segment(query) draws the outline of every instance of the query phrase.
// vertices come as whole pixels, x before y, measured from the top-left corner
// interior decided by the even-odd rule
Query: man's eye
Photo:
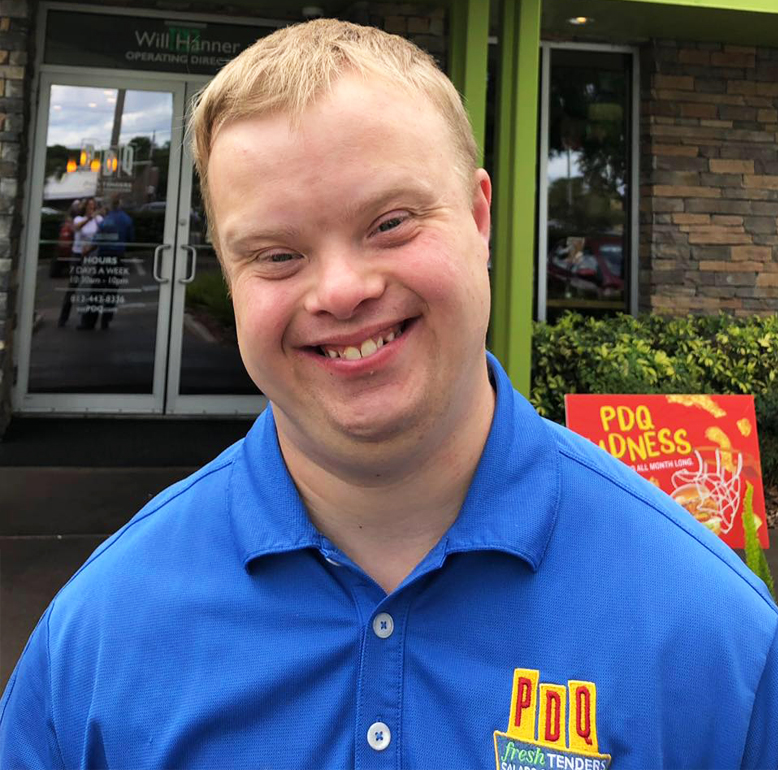
[[[294,260],[298,255],[291,253],[274,253],[265,257],[265,261],[273,263],[283,263]]]
[[[379,232],[386,232],[396,228],[404,222],[404,217],[396,216],[398,217],[393,217],[384,221],[378,225],[377,230]]]

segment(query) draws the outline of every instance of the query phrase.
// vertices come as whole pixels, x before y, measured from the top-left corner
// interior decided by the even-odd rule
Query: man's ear
[[[482,168],[475,171],[471,205],[471,209],[477,229],[487,246],[489,245],[490,229],[491,222],[490,209],[492,190],[491,181],[487,172]]]

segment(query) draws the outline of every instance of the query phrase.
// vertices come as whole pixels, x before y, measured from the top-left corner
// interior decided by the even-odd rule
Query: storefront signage
[[[765,508],[753,397],[742,395],[572,395],[565,396],[567,425],[631,467],[649,481],[670,495],[691,514],[734,548],[743,548],[744,542],[742,515],[748,489],[753,489],[753,512],[761,545],[767,547],[768,543]]]
[[[266,25],[235,25],[146,18],[141,16],[107,15],[56,10],[50,10],[47,17],[44,63],[48,64],[170,72],[203,75],[213,75],[226,63],[259,38],[272,33],[276,28]]]

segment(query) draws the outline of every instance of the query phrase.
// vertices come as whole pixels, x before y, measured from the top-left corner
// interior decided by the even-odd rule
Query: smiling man
[[[721,543],[667,497],[589,443],[538,417],[484,348],[489,308],[488,260],[490,181],[476,165],[476,148],[459,96],[429,57],[400,37],[324,19],[282,30],[260,41],[223,69],[201,96],[192,121],[194,145],[216,246],[232,293],[242,360],[271,403],[246,437],[192,477],[161,494],[100,548],[55,599],[33,634],[0,706],[0,767],[233,768],[552,768],[778,768],[776,609],[762,584]]]
[[[390,593],[405,578],[455,520],[489,431],[494,397],[483,352],[489,313],[488,251],[490,184],[486,172],[476,169],[473,147],[460,152],[441,111],[384,79],[371,82],[358,72],[346,72],[299,116],[283,112],[238,117],[213,131],[210,149],[199,147],[201,164],[207,159],[208,194],[221,257],[234,302],[240,348],[248,372],[271,401],[282,454],[315,525]],[[469,124],[450,84],[450,110],[469,136]],[[198,115],[213,109],[214,92],[206,92]],[[415,501],[411,507],[397,506],[403,497]]]

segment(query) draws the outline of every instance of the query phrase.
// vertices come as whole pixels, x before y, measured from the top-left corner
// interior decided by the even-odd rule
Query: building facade
[[[186,108],[196,91],[229,59],[257,38],[289,23],[324,14],[376,26],[412,39],[432,54],[461,91],[495,186],[492,261],[494,308],[490,342],[520,386],[528,388],[531,319],[552,320],[567,309],[594,314],[622,312],[767,314],[778,312],[778,42],[778,18],[771,0],[494,0],[444,0],[421,3],[351,2],[303,6],[270,0],[242,0],[226,6],[192,0],[139,3],[67,3],[0,0],[0,75],[3,79],[0,136],[0,434],[12,414],[246,415],[265,405],[240,365],[229,301],[221,280],[184,134]],[[77,232],[73,220],[84,216],[90,222]]]

